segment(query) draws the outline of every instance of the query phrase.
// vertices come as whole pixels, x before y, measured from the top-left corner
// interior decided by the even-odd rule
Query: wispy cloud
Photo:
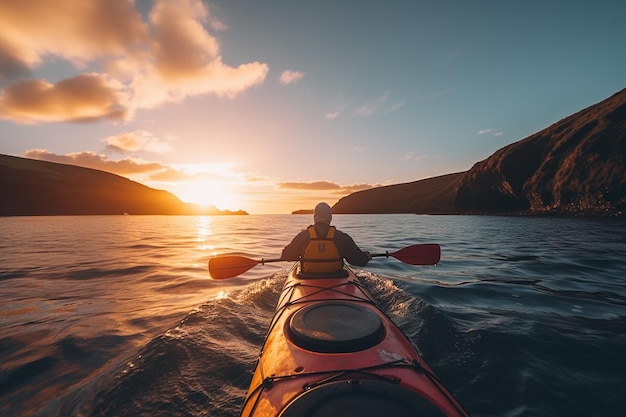
[[[336,111],[328,113],[325,116],[326,119],[332,120],[337,118],[343,112],[339,111]]]
[[[103,141],[108,148],[118,152],[127,153],[132,153],[142,151],[146,151],[156,153],[165,153],[171,151],[172,149],[170,142],[175,139],[172,137],[163,138],[155,136],[153,133],[143,130],[138,130],[133,132],[123,133],[105,138]]]
[[[331,105],[331,110],[326,113],[324,117],[328,120],[332,120],[336,119],[344,113],[350,106],[349,101],[344,97],[342,96],[335,99],[335,103]]]
[[[385,91],[383,95],[374,99],[369,100],[364,103],[359,107],[352,112],[354,116],[362,117],[366,117],[371,115],[375,113],[381,109],[389,99],[390,95],[390,91]]]
[[[35,8],[31,2],[2,1],[0,7],[0,83],[11,84],[0,92],[0,117],[22,123],[32,123],[58,121],[86,122],[104,119],[124,120],[132,117],[137,109],[154,107],[169,101],[178,101],[190,96],[209,94],[226,97],[233,97],[251,87],[264,82],[269,69],[266,63],[252,62],[233,67],[223,63],[219,41],[206,29],[223,30],[227,27],[213,16],[201,0],[156,0],[146,20],[136,9],[133,2],[126,0],[92,0],[88,1],[58,0],[53,2],[39,2]],[[79,72],[88,67],[93,70],[56,82],[50,82],[44,79],[24,79],[49,59],[68,60]]]
[[[412,151],[410,151],[406,153],[399,159],[403,160],[418,161],[426,159],[439,159],[441,155],[421,154],[417,154]]]
[[[480,135],[483,135],[492,133],[493,137],[494,136],[499,137],[497,136],[502,136],[504,133],[501,131],[491,133],[494,130],[490,128],[487,129],[483,129],[478,131],[479,136]]]
[[[283,72],[282,72],[280,76],[279,80],[281,84],[286,85],[296,83],[301,80],[304,76],[305,75],[303,72],[297,71],[287,70]]]
[[[348,193],[356,192],[381,186],[381,184],[366,184],[362,183],[364,184],[356,184],[346,185],[342,186],[342,191]]]
[[[315,181],[313,182],[282,182],[277,184],[279,188],[284,189],[307,191],[320,191],[331,192],[339,194],[344,194],[371,188],[377,185],[365,184],[361,184],[341,185],[336,183],[325,181]]]
[[[342,188],[338,184],[325,181],[316,181],[314,182],[283,182],[278,184],[279,188],[301,190],[334,190]]]
[[[391,100],[391,92],[387,90],[380,96],[366,101],[360,104],[352,113],[353,116],[358,117],[368,117],[377,113],[390,114],[402,108],[405,104],[405,100],[395,101]]]
[[[85,152],[70,153],[65,155],[56,154],[44,149],[32,149],[25,152],[24,156],[28,158],[46,161],[73,165],[105,171],[121,175],[145,174],[156,173],[170,168],[159,163],[148,162],[133,158],[127,158],[116,161],[111,160],[105,155],[87,151]]]
[[[390,107],[383,112],[386,114],[393,113],[401,108],[405,105],[405,101],[399,101],[390,105]]]

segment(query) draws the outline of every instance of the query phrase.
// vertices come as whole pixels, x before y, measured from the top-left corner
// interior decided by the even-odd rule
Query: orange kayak
[[[242,417],[379,417],[383,416],[404,417],[467,417],[468,413],[438,379],[422,358],[413,344],[379,307],[350,269],[333,277],[303,276],[296,264],[285,283],[252,379],[242,412]]]

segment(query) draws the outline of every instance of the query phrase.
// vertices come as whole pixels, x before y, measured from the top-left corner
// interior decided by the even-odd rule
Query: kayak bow
[[[250,385],[241,417],[378,417],[386,415],[397,417],[468,417],[468,414],[438,379],[419,354],[417,349],[395,324],[379,308],[352,271],[348,269],[332,277],[302,276],[296,263],[285,283]]]

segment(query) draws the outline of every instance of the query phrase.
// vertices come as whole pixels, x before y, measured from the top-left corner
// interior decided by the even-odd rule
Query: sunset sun
[[[228,184],[214,181],[201,181],[197,180],[183,185],[177,194],[179,198],[185,202],[198,204],[204,206],[212,205],[222,210],[236,210],[240,208],[241,202],[240,196],[230,188]]]

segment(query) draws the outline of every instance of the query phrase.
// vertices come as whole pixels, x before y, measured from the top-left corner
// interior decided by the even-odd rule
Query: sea
[[[0,417],[238,416],[265,335],[283,283],[292,264],[288,262],[261,263],[238,277],[219,281],[211,279],[206,265],[211,257],[230,253],[258,260],[278,258],[283,246],[312,221],[309,215],[190,216],[119,216],[0,217]],[[391,252],[418,243],[440,243],[443,257],[437,266],[410,266],[392,257],[376,257],[365,267],[352,268],[383,309],[419,347],[427,363],[473,417],[603,417],[623,415],[626,409],[626,221],[622,219],[584,219],[580,218],[404,215],[334,215],[333,224],[351,235],[361,248],[376,253]]]

